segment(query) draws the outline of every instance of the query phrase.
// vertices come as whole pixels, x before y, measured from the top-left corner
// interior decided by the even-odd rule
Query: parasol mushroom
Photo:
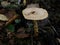
[[[37,20],[42,20],[48,17],[48,13],[45,9],[41,8],[33,7],[31,8],[27,8],[22,11],[24,18],[28,20],[33,20],[34,26],[34,32],[37,37],[38,34],[38,27]]]
[[[1,14],[0,15],[0,28],[1,30],[3,26],[4,28],[6,21],[7,23],[8,19],[5,15]]]
[[[5,7],[10,4],[8,1],[2,1],[1,4],[4,8]]]
[[[3,21],[8,21],[8,19],[5,15],[1,14],[0,15],[0,20]]]

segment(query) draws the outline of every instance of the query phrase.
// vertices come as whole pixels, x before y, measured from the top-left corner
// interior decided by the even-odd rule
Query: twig
[[[16,19],[18,16],[16,14],[14,17],[9,20],[8,19],[8,23],[7,21],[5,26],[11,23],[12,23],[12,21]]]

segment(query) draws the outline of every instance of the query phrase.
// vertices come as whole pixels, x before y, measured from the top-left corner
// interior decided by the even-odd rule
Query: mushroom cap
[[[24,18],[28,20],[42,20],[48,17],[48,13],[45,9],[41,8],[35,8],[37,7],[33,8],[27,8],[22,11]]]
[[[10,4],[10,3],[6,1],[2,1],[1,4],[4,8],[5,7]]]
[[[8,21],[8,19],[5,15],[1,14],[0,15],[0,20],[3,21]]]

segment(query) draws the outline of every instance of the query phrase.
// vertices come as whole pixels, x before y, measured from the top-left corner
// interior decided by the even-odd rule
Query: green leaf
[[[14,25],[11,24],[7,26],[7,29],[11,31],[12,32],[14,32],[15,28]]]

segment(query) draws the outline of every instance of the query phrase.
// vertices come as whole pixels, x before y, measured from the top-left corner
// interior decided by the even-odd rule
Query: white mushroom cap
[[[36,8],[32,7],[34,8],[27,8],[22,11],[24,18],[28,20],[42,20],[48,17],[48,12],[44,9],[40,8]]]
[[[8,21],[8,19],[5,15],[1,14],[0,15],[0,20],[3,21]]]
[[[6,1],[2,1],[1,4],[4,8],[5,7],[10,4],[10,3]]]

